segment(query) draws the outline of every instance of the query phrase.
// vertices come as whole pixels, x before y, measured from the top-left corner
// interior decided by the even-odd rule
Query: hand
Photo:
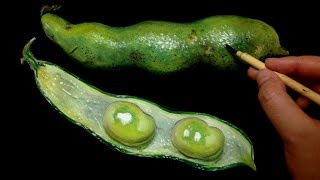
[[[249,77],[257,81],[259,89],[258,98],[260,103],[266,114],[282,139],[284,146],[285,156],[289,171],[294,179],[320,179],[320,121],[309,116],[304,111],[311,103],[309,100],[301,96],[295,101],[287,94],[285,85],[282,81],[273,71],[279,72],[287,75],[298,81],[317,92],[320,93],[320,57],[314,56],[287,56],[289,57],[277,58],[270,58],[265,62],[267,69],[259,71],[249,67],[248,74]]]

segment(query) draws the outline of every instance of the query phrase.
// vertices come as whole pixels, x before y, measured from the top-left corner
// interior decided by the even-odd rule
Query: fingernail
[[[270,61],[277,59],[275,58],[266,58],[265,62],[268,61],[269,61],[272,60]]]

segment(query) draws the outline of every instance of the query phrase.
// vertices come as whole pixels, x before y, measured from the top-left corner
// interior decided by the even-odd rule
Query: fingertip
[[[274,58],[270,57],[272,58],[267,58],[265,59],[265,63],[269,62],[270,61],[275,61],[280,58]]]
[[[276,73],[268,69],[264,69],[262,70],[258,73],[257,74],[256,79],[259,87],[262,87],[265,83],[272,84],[274,86],[276,85],[278,87],[285,88],[285,87],[283,83],[280,78],[276,75]]]
[[[265,64],[272,63],[273,61],[277,61],[279,59],[277,58],[268,58],[265,60]]]
[[[279,64],[280,66],[283,60],[281,59],[283,58],[269,58],[265,60],[265,65],[268,69],[275,70],[279,69]]]
[[[259,87],[259,89],[258,98],[261,104],[266,107],[271,106],[274,104],[286,94],[285,86],[283,83],[275,73],[267,69],[265,69],[260,71],[257,75],[257,83]]]
[[[247,74],[249,78],[253,79],[251,80],[256,80],[257,74],[258,74],[258,70],[255,69],[251,67],[249,67],[248,71],[247,69]]]

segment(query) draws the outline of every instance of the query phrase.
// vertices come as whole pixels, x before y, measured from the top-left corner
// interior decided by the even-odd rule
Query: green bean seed
[[[175,147],[180,151],[187,156],[201,159],[206,160],[210,160],[217,159],[221,154],[223,150],[225,138],[221,130],[215,127],[211,127],[204,121],[200,119],[196,118],[187,118],[179,121],[174,127],[172,135],[172,141]]]
[[[115,139],[120,142],[126,145],[131,146],[139,146],[148,142],[152,139],[155,131],[155,124],[153,119],[150,115],[146,114],[136,105],[132,103],[121,101],[117,101],[108,106],[104,116],[104,126],[108,134]]]

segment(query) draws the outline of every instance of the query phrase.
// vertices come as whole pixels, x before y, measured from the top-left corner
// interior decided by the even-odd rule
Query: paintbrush
[[[319,94],[300,83],[289,77],[283,74],[276,72],[275,72],[284,83],[287,86],[297,92],[306,97],[317,104],[320,105],[320,96]],[[230,53],[234,54],[242,60],[247,63],[253,67],[258,70],[266,69],[266,67],[264,63],[247,53],[236,50],[230,46],[229,45],[225,45],[225,47]]]

